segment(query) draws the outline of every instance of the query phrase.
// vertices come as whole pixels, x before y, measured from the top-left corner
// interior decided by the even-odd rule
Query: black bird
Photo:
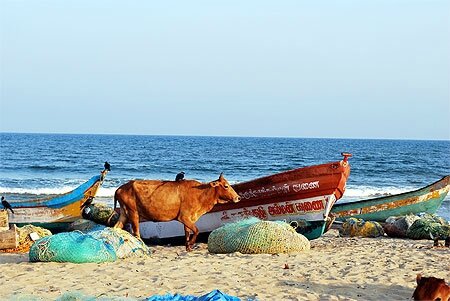
[[[182,171],[176,175],[175,181],[180,181],[184,179],[184,175],[186,174]]]
[[[105,162],[104,165],[105,170],[110,171],[111,171],[110,167],[111,167],[109,163],[107,162]]]
[[[1,197],[1,202],[4,208],[7,209],[9,209],[14,215],[14,212],[10,204],[5,200],[4,196]]]

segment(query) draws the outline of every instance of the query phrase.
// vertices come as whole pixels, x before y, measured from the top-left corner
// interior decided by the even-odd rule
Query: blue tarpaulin
[[[218,290],[215,290],[205,295],[198,297],[190,295],[183,296],[178,294],[172,295],[173,294],[168,294],[161,296],[153,296],[146,299],[146,301],[239,301],[241,300],[237,297],[232,296],[224,294]]]

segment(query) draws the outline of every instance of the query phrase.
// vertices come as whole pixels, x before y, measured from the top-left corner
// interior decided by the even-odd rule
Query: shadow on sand
[[[321,300],[325,300],[333,296],[341,300],[342,299],[346,300],[350,299],[355,300],[410,300],[413,293],[413,289],[400,285],[366,284],[343,284],[339,285],[331,284],[322,284],[310,282],[304,282],[285,280],[280,280],[278,285],[292,287],[291,291],[298,290],[298,295],[301,296],[303,291],[319,294]]]

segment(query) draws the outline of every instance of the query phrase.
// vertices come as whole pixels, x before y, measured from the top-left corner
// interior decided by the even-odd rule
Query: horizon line
[[[210,135],[178,134],[149,134],[117,133],[86,133],[54,132],[30,132],[0,131],[0,134],[25,134],[48,135],[81,135],[122,136],[140,136],[173,137],[210,137],[233,138],[264,138],[297,139],[337,139],[360,140],[393,140],[416,141],[450,141],[450,138],[446,139],[432,139],[410,138],[372,138],[364,137],[366,138],[358,137],[310,137],[288,136],[248,136],[244,135],[240,136],[236,135]]]

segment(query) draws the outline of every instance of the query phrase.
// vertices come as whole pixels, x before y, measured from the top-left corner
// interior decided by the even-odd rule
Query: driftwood
[[[1,231],[0,234],[0,249],[17,248],[18,246],[19,240],[18,235],[17,228],[15,224],[14,224],[7,230]]]

